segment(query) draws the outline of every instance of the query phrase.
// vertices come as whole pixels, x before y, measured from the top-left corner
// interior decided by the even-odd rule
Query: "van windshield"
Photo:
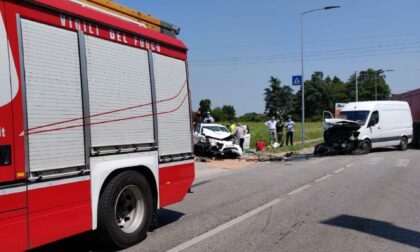
[[[369,111],[341,111],[338,117],[338,118],[345,119],[353,121],[355,121],[361,124],[365,124],[366,121],[369,114]]]

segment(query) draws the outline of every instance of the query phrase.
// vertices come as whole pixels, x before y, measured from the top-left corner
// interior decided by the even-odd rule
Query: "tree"
[[[332,111],[331,112],[335,111],[335,104],[338,103],[346,103],[350,101],[350,98],[346,90],[346,88],[345,83],[335,76],[332,79],[328,76],[325,80],[325,84],[326,84],[329,95],[331,98],[329,101],[328,107],[328,111]]]
[[[294,106],[294,96],[292,88],[288,86],[281,87],[281,81],[277,78],[271,76],[269,82],[269,87],[265,89],[264,95],[265,97],[264,99],[266,104],[265,107],[265,113],[270,116],[274,116],[285,113],[288,113],[292,111]]]
[[[211,100],[209,99],[204,99],[199,102],[199,107],[202,115],[205,115],[207,112],[211,112]]]
[[[236,111],[234,107],[235,106],[229,105],[224,105],[222,108],[222,110],[226,119],[229,121],[234,120],[236,116]]]
[[[219,122],[226,121],[226,116],[222,108],[218,107],[215,107],[212,111],[212,116],[214,117],[215,121]]]
[[[361,70],[357,78],[358,82],[358,101],[364,101],[375,100],[375,82],[377,87],[377,100],[389,100],[391,92],[389,85],[386,83],[385,78],[384,72],[382,69],[376,70],[370,68],[362,71]],[[349,101],[356,101],[355,80],[355,73],[349,79],[346,84],[346,88],[350,95]]]
[[[332,104],[329,90],[323,77],[323,72],[314,72],[311,77],[311,80],[305,81],[305,118],[309,120],[314,120],[322,118],[322,112],[329,109],[330,105]],[[302,94],[300,89],[295,96],[297,97],[296,102],[295,113],[297,114],[299,119],[301,116],[301,100]]]
[[[238,118],[239,121],[244,122],[262,122],[267,120],[267,116],[263,114],[260,114],[253,112],[249,113],[246,113]]]

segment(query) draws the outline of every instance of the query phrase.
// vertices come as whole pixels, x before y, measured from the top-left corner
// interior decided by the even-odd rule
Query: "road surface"
[[[125,251],[308,251],[420,251],[420,150],[408,150],[404,152],[383,149],[366,155],[354,156],[336,156],[286,162],[259,163],[243,169],[230,170],[207,168],[204,163],[197,163],[197,178],[193,187],[194,193],[187,195],[184,201],[159,211],[159,227],[148,235],[147,240]],[[42,250],[73,250],[84,251],[95,250],[95,246],[91,244],[89,235],[83,235],[50,245]]]

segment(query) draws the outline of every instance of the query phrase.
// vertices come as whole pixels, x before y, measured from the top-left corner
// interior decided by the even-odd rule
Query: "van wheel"
[[[100,197],[98,207],[98,229],[97,231],[100,241],[116,248],[126,248],[140,242],[145,239],[147,230],[149,229],[153,215],[153,208],[152,193],[149,185],[146,179],[139,173],[132,171],[128,171],[120,174],[115,177],[107,184]]]
[[[358,148],[361,152],[361,154],[368,154],[371,150],[371,144],[369,140],[363,140],[359,143]]]
[[[399,150],[403,151],[407,150],[408,146],[408,139],[406,137],[402,137],[402,138],[398,147],[399,149]]]

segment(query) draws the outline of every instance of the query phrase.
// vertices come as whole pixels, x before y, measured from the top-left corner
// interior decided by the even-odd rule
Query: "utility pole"
[[[355,71],[355,81],[356,95],[356,102],[358,102],[358,82],[357,75],[357,71]]]
[[[378,72],[375,71],[374,73],[374,77],[375,91],[375,101],[377,101],[377,80],[376,76]]]

